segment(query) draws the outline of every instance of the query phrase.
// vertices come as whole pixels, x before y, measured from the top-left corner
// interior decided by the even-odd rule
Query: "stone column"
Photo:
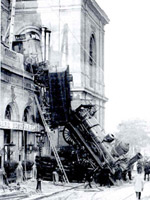
[[[45,48],[46,53],[46,61],[47,59],[50,63],[50,37],[51,31],[50,31],[46,29],[45,36],[46,34],[46,45],[45,43],[46,49]]]
[[[51,37],[50,39],[51,33],[51,31],[48,31],[48,60],[50,63],[50,41]]]
[[[46,59],[46,30],[47,28],[46,27],[42,27],[42,47],[43,61],[47,60]]]

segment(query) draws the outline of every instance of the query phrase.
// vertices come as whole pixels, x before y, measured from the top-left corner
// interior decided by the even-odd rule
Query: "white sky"
[[[117,124],[124,120],[132,119],[136,118],[141,119],[150,120],[150,0],[96,0],[99,4],[101,8],[105,11],[108,16],[110,20],[109,24],[105,26],[105,87],[106,95],[109,99],[105,106],[106,107],[105,120],[105,126],[106,132],[111,132],[115,131]]]

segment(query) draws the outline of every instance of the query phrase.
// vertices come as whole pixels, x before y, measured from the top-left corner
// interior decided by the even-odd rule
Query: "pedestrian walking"
[[[146,161],[144,164],[144,180],[147,181],[145,180],[149,181],[150,179],[150,161]]]
[[[142,170],[140,167],[137,171],[137,175],[135,177],[133,183],[134,181],[134,187],[136,195],[136,199],[139,200],[141,199],[141,194],[144,188],[144,180],[142,174]]]

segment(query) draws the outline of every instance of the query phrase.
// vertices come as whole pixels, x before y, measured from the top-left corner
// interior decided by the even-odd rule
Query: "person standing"
[[[97,168],[93,169],[89,168],[86,170],[85,177],[85,183],[84,187],[85,189],[88,188],[92,188],[92,185],[91,184],[94,179],[94,176],[97,171],[99,168],[98,166]]]
[[[23,179],[23,168],[21,163],[19,160],[19,163],[16,170],[17,181],[16,179],[17,185],[21,185],[19,184],[22,183]]]
[[[41,192],[42,191],[41,184],[42,172],[41,167],[41,163],[40,162],[36,165],[37,167],[37,171],[36,175],[37,183],[36,190],[37,192]]]
[[[123,184],[122,183],[122,170],[120,165],[119,163],[116,167],[115,172],[115,179],[117,183],[117,185]]]
[[[37,176],[37,170],[35,162],[32,169],[32,179],[35,180]]]
[[[59,180],[58,168],[56,166],[56,169],[52,172],[53,182],[54,186],[56,184],[58,184]]]
[[[92,169],[88,168],[85,174],[85,183],[84,187],[85,189],[88,188],[92,188],[91,182],[93,181],[93,173]]]
[[[144,188],[144,180],[142,174],[142,170],[140,167],[137,171],[137,175],[135,177],[133,183],[134,181],[134,187],[136,195],[136,199],[139,200],[141,199],[141,194]]]

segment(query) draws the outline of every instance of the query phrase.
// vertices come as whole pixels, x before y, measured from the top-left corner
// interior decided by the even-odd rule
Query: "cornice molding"
[[[86,5],[87,5],[89,9],[93,11],[93,14],[94,12],[96,16],[101,20],[104,25],[108,24],[110,20],[109,19],[105,12],[104,12],[96,2],[95,0],[81,0],[83,1],[82,6],[84,10],[86,9]]]
[[[71,92],[81,92],[86,93],[90,95],[94,98],[100,99],[104,101],[105,102],[109,101],[108,100],[108,98],[99,94],[97,94],[86,88],[73,88],[72,87]]]

